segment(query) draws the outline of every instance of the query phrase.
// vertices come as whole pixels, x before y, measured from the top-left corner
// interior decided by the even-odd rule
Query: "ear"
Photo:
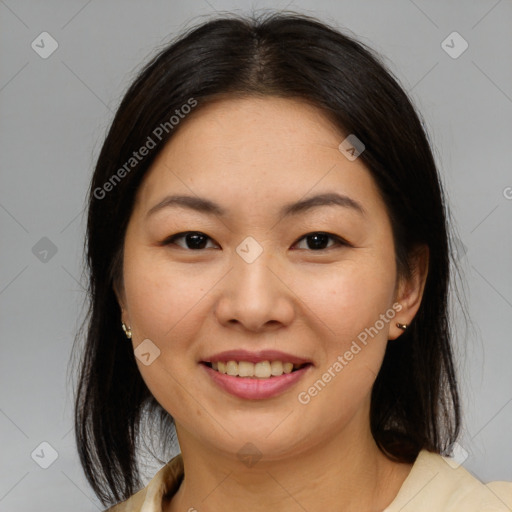
[[[425,286],[428,273],[429,261],[429,249],[427,245],[422,245],[415,248],[410,258],[410,265],[411,273],[409,277],[402,277],[398,279],[396,290],[395,301],[401,305],[401,309],[397,313],[390,328],[388,339],[392,340],[398,338],[404,331],[397,327],[396,322],[409,325],[415,316],[420,306]]]

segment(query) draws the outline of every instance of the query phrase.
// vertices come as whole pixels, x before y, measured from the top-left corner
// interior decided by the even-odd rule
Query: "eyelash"
[[[293,245],[295,245],[304,239],[310,236],[317,235],[325,235],[329,238],[335,241],[339,246],[343,246],[352,247],[350,243],[338,236],[327,232],[320,231],[316,232],[311,232],[304,235],[298,239]],[[200,235],[205,237],[210,240],[212,240],[209,236],[201,232],[197,231],[187,231],[175,234],[165,239],[161,244],[162,246],[175,245],[175,240],[182,238],[189,234]],[[320,252],[335,248],[335,246],[332,246],[321,249],[304,249],[312,252]],[[205,249],[191,249],[179,246],[177,246],[185,250],[192,251],[201,251]]]

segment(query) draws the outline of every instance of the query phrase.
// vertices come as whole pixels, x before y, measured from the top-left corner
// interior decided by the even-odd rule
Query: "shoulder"
[[[511,512],[512,508],[512,482],[493,482],[485,484],[478,479],[462,466],[455,463],[452,459],[444,457],[438,454],[422,450],[418,456],[409,475],[404,482],[396,498],[384,512],[425,512],[434,510],[441,512]]]
[[[140,512],[142,509],[145,512],[161,512],[163,499],[172,496],[178,489],[184,474],[182,455],[178,454],[159,470],[145,487],[134,494],[126,500],[107,509],[103,512]]]

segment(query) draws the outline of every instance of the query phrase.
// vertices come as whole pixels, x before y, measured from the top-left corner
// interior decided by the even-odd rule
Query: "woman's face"
[[[359,158],[351,161],[337,148],[344,138],[318,110],[298,101],[273,97],[222,100],[208,105],[183,122],[175,136],[161,152],[140,187],[125,238],[122,293],[123,320],[131,326],[138,367],[150,391],[175,420],[181,443],[188,438],[214,451],[235,455],[249,441],[270,460],[309,449],[329,439],[368,434],[370,392],[380,367],[388,339],[395,339],[401,332],[394,324],[407,322],[414,316],[405,306],[400,310],[392,232],[387,212],[372,177]],[[223,375],[204,363],[242,361],[242,365],[227,364],[228,373],[256,371],[261,377]],[[271,361],[309,363],[298,372],[286,373],[290,366]],[[244,351],[248,354],[221,355],[226,351]],[[189,200],[172,201],[172,196],[185,196]]]

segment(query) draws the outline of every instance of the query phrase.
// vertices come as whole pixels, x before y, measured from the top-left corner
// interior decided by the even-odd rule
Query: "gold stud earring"
[[[407,324],[402,324],[397,322],[396,325],[399,328],[403,330],[406,330],[408,326]]]
[[[130,339],[132,338],[132,332],[130,327],[125,325],[124,321],[123,323],[122,321],[122,328],[125,333],[127,338]]]

